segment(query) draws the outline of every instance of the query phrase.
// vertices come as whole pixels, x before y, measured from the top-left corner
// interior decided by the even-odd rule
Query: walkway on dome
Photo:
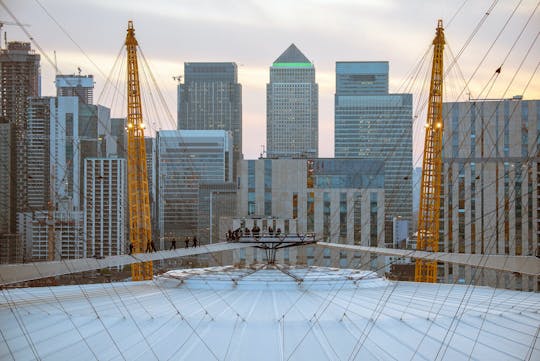
[[[540,258],[533,256],[492,255],[482,254],[453,253],[441,252],[431,252],[411,250],[361,246],[323,242],[317,242],[317,245],[325,247],[350,251],[363,252],[368,252],[388,256],[392,256],[416,258],[451,263],[501,271],[512,272],[536,276],[540,274]]]
[[[175,250],[160,251],[149,253],[145,253],[129,255],[121,255],[102,258],[87,258],[45,262],[38,262],[19,264],[0,265],[0,285],[5,285],[38,279],[105,268],[121,266],[148,261],[155,261],[190,256],[233,250],[250,247],[254,245],[253,243],[229,243],[223,242],[209,245],[203,245],[193,248],[179,248]]]
[[[61,275],[70,274],[149,261],[154,261],[206,254],[252,247],[267,249],[275,253],[275,249],[297,245],[315,244],[319,246],[356,252],[366,252],[389,256],[407,257],[438,261],[508,272],[513,272],[536,276],[540,273],[540,258],[532,256],[488,255],[420,251],[351,245],[322,242],[315,242],[313,237],[288,237],[287,241],[263,236],[259,238],[241,237],[240,241],[224,242],[192,248],[181,248],[173,250],[127,255],[112,256],[100,259],[96,258],[88,258],[46,262],[38,262],[19,264],[0,265],[0,286]]]

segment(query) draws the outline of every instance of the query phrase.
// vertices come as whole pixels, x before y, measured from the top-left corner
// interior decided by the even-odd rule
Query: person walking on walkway
[[[172,242],[171,240],[171,245],[170,250],[174,249],[175,251],[176,249],[176,240],[173,236]]]
[[[189,244],[190,240],[188,236],[186,236],[184,241],[185,243],[185,248],[189,248]]]
[[[198,241],[196,236],[193,236],[192,243],[193,241],[193,247],[197,247],[197,243]]]

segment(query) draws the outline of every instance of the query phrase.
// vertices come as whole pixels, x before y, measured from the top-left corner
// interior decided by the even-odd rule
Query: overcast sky
[[[164,116],[148,120],[152,129],[172,129],[176,127],[176,81],[171,77],[183,74],[183,63],[201,61],[232,61],[238,64],[239,80],[243,87],[243,111],[244,153],[246,158],[257,158],[266,139],[266,84],[269,79],[269,66],[293,42],[315,64],[317,81],[319,85],[319,152],[321,157],[333,157],[335,61],[390,61],[390,92],[410,92],[414,94],[415,136],[415,163],[420,164],[424,117],[420,92],[428,69],[425,65],[422,72],[410,82],[407,75],[419,64],[434,37],[437,19],[444,20],[448,57],[451,51],[458,60],[458,65],[447,77],[445,95],[447,101],[456,101],[461,92],[463,97],[501,98],[521,94],[526,99],[540,99],[540,83],[537,69],[540,56],[538,37],[540,27],[539,2],[532,0],[508,0],[495,2],[476,0],[433,1],[365,0],[297,0],[293,1],[225,0],[168,0],[150,1],[128,0],[0,0],[21,23],[29,24],[28,30],[36,43],[53,62],[55,50],[59,71],[65,74],[76,73],[79,66],[84,74],[94,74],[96,83],[95,97],[97,101],[105,83],[104,74],[109,74],[123,44],[128,20],[134,20],[136,36],[174,118],[174,124]],[[54,67],[42,56],[42,95],[54,95]],[[114,108],[114,116],[126,116],[114,106],[116,97],[108,88],[99,103]],[[5,25],[8,40],[28,40],[27,36],[16,26]],[[0,6],[0,21],[15,21],[5,9]],[[467,40],[479,25],[479,31],[466,47]],[[493,77],[496,69],[503,65],[499,77]],[[466,80],[471,79],[469,89],[464,91]],[[452,58],[446,57],[446,66]]]

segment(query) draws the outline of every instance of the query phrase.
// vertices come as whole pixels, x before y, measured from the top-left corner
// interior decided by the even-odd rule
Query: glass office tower
[[[233,174],[236,179],[236,163],[242,158],[242,88],[237,79],[237,64],[230,62],[189,62],[184,64],[184,83],[178,85],[178,130],[225,130],[231,132],[233,139]]]
[[[401,217],[406,220],[412,220],[412,94],[389,94],[388,89],[389,62],[336,62],[335,126],[335,158],[364,158],[379,159],[385,161],[385,211],[387,219],[394,217]],[[387,234],[388,241],[392,238]]]
[[[293,43],[281,56],[277,58],[270,68],[270,81],[267,85],[267,154],[268,158],[293,157],[304,157],[311,158],[318,157],[318,85],[315,81],[315,67]]]

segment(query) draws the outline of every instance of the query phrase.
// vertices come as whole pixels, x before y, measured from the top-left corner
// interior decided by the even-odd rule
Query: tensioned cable
[[[538,38],[539,32],[535,38],[529,49],[526,54],[520,66],[514,74],[512,80],[505,91],[505,95],[508,90],[511,84],[515,78],[518,71],[520,70],[521,66],[527,57],[530,51]],[[534,72],[533,73],[526,85],[525,90],[531,82],[537,70],[540,65],[540,62],[538,62]],[[445,352],[448,345],[451,341],[452,337],[450,337],[450,339],[441,357],[444,357]],[[444,340],[439,351],[439,353],[444,344]],[[514,108],[514,112],[516,108],[517,110],[517,103]],[[537,135],[537,138],[539,138],[539,135]],[[473,283],[471,280],[471,284]]]

